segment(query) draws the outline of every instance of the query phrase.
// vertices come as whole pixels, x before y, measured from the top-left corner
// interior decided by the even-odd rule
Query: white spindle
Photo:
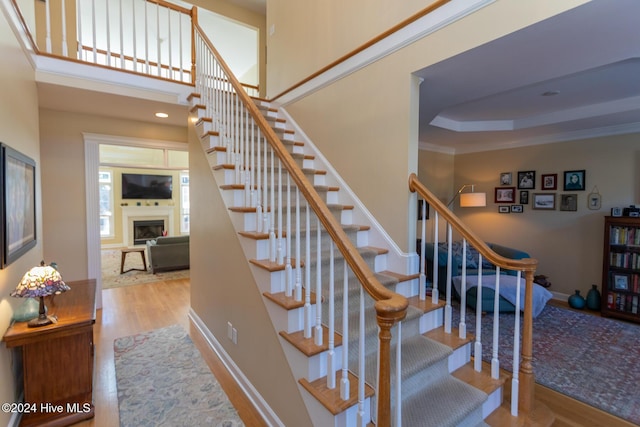
[[[296,212],[295,225],[296,229],[295,233],[296,237],[296,270],[295,293],[295,301],[302,301],[302,285],[301,256],[301,229],[300,206],[300,193],[298,188],[296,185]]]
[[[267,233],[269,229],[269,225],[268,218],[269,220],[268,207],[268,201],[269,203],[268,194],[268,151],[267,151],[269,144],[265,137],[264,156],[264,163],[263,172],[264,176],[263,185],[263,196],[262,200],[263,204],[263,221],[262,228],[265,233]]]
[[[132,33],[133,37],[132,48],[132,55],[133,59],[132,66],[134,71],[138,72],[137,53],[137,43],[136,20],[135,6],[136,2],[132,2]],[[205,55],[197,55],[198,60]]]
[[[179,69],[179,73],[180,81],[184,81],[184,69],[185,65],[183,62],[183,24],[184,18],[182,14],[179,14]],[[195,78],[193,75],[191,78],[191,83],[195,82]]]
[[[342,328],[343,332],[342,349],[342,368],[340,386],[340,396],[342,400],[348,400],[350,393],[350,382],[348,374],[349,332],[349,321],[348,316],[349,312],[348,305],[348,266],[345,258],[343,265],[343,311]]]
[[[419,285],[420,287],[419,292],[420,300],[426,300],[426,266],[425,261],[426,239],[426,200],[423,200],[421,214],[421,240],[420,263],[420,274]]]
[[[322,252],[321,248],[322,244],[321,233],[321,224],[319,219],[316,215],[316,252],[317,250],[316,259],[316,324],[315,328],[314,341],[316,345],[320,346],[323,344],[322,323],[322,311],[321,307],[322,299],[322,271],[321,267],[322,259]]]
[[[305,293],[304,316],[304,338],[311,338],[312,334],[312,317],[310,300],[311,286],[311,263],[310,230],[310,208],[309,203],[305,201],[305,276],[304,283]]]
[[[157,61],[157,76],[161,76],[161,61],[162,56],[161,51],[160,22],[160,4],[156,2],[156,31],[155,35],[156,39]]]
[[[335,314],[334,300],[335,296],[335,283],[334,276],[335,272],[334,245],[333,241],[330,241],[329,254],[329,277],[328,318],[328,343],[327,366],[327,389],[334,389],[336,386],[336,371],[335,348],[335,341],[334,337],[335,333],[335,322],[334,318]]]
[[[277,240],[278,244],[277,251],[277,262],[280,266],[284,263],[285,249],[283,246],[284,244],[283,227],[283,199],[282,190],[283,186],[282,177],[282,162],[278,158],[278,194],[277,223],[278,235]]]
[[[110,33],[111,29],[110,20],[110,16],[109,1],[107,0],[105,3],[106,11],[105,15],[106,23],[106,34],[107,38],[106,42],[107,44],[106,51],[107,49],[106,62],[106,66],[111,66],[111,37]]]
[[[62,0],[61,3],[61,11],[62,33],[62,55],[66,57],[67,55],[68,57],[67,37],[66,18],[66,0]]]
[[[482,352],[481,331],[482,309],[482,255],[479,253],[477,278],[476,311],[476,338],[474,346],[474,368],[477,372],[481,372],[482,368]]]
[[[492,378],[497,379],[499,378],[499,362],[498,355],[499,333],[499,322],[500,314],[499,316],[500,278],[500,267],[496,265],[495,280],[493,321],[493,346],[491,366],[491,372]]]
[[[120,39],[119,37],[120,44],[119,48],[120,52],[120,66],[123,70],[126,65],[125,61],[124,46],[124,31],[123,20],[124,18],[123,13],[122,0],[119,0],[119,31]],[[135,38],[133,43],[135,46]]]
[[[361,427],[365,426],[365,380],[366,375],[365,366],[365,295],[363,287],[360,285],[359,327],[359,335],[358,340],[359,344],[358,371],[358,400],[357,421],[357,425]]]
[[[92,7],[91,11],[92,19],[92,40],[93,62],[97,64],[97,49],[96,34],[97,32],[96,21],[95,0],[92,0]]]
[[[466,239],[463,239],[462,265],[461,278],[460,300],[461,298],[460,308],[459,336],[462,339],[466,339],[466,273],[466,269],[467,265],[466,260],[467,247],[467,243]]]
[[[77,35],[78,39],[77,52],[77,57],[80,61],[85,59],[83,52],[83,46],[82,23],[82,10],[81,6],[82,0],[76,0],[77,20],[77,25],[78,31]]]
[[[148,19],[149,21],[148,14],[148,3],[150,2],[145,1],[144,4],[144,44],[145,50],[144,54],[145,60],[145,72],[150,75],[149,48],[149,33],[148,35],[149,30]]]
[[[444,327],[445,333],[450,334],[452,330],[452,308],[451,304],[452,270],[452,227],[450,223],[447,223],[447,246],[448,250],[447,259],[446,282],[446,298],[444,314]]]
[[[275,222],[275,174],[275,162],[274,158],[275,156],[274,151],[271,147],[270,152],[271,153],[270,160],[270,183],[271,189],[270,193],[269,216],[269,230],[270,252],[270,262],[276,262],[276,245]],[[309,281],[305,280],[305,287],[308,288]],[[307,256],[304,262],[308,262],[309,258]]]
[[[261,154],[262,150],[259,142],[267,143],[265,137],[264,141],[261,136],[261,132],[258,128],[258,136],[257,153],[256,162],[257,166],[256,175],[257,179],[256,198],[256,230],[259,234],[263,229],[262,214],[263,216],[263,200],[261,196],[262,194],[262,173]]]
[[[432,304],[438,304],[439,296],[439,282],[438,284],[439,275],[438,268],[439,252],[438,235],[439,237],[438,229],[439,215],[437,211],[434,214],[434,234],[433,250],[432,273],[433,278],[432,291]]]
[[[515,319],[513,349],[513,363],[511,399],[511,412],[512,416],[518,416],[519,384],[520,345],[520,314],[519,316],[521,305],[520,301],[521,287],[520,285],[521,281],[521,271],[517,271],[516,280],[517,285],[516,290]]]
[[[45,29],[46,33],[45,48],[47,53],[52,53],[51,30],[50,7],[50,1],[46,1],[45,4]]]
[[[291,183],[290,174],[287,173],[287,194],[286,221],[286,257],[285,268],[286,290],[286,296],[291,297],[293,293],[294,285],[293,274],[291,260],[292,256],[291,239],[291,211],[292,207],[291,202],[291,194],[292,190]]]
[[[172,79],[173,77],[173,69],[172,46],[173,42],[172,37],[171,12],[171,8],[167,8],[167,27],[168,34],[167,38],[168,48],[168,69],[167,74],[168,72],[167,78]]]

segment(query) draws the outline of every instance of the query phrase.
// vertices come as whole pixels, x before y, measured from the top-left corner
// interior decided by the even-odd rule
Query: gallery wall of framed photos
[[[583,203],[585,208],[592,210],[598,210],[601,206],[601,197],[596,185],[585,197],[586,185],[586,169],[580,170],[567,170],[562,172],[546,173],[538,173],[534,170],[500,172],[499,183],[494,190],[494,201],[498,206],[498,213],[523,213],[526,208],[539,211],[558,211],[575,212],[581,207],[580,203]]]

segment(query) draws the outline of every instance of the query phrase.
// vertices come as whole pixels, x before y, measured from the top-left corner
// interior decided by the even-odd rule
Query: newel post
[[[535,380],[532,361],[533,357],[532,353],[533,341],[533,281],[534,271],[525,271],[525,279],[526,283],[525,294],[525,304],[523,318],[522,351],[522,360],[520,368],[519,399],[519,407],[524,413],[529,414],[534,410],[534,394]]]
[[[400,311],[394,310],[389,312],[389,307],[384,307],[383,301],[376,302],[377,321],[379,328],[379,337],[380,361],[378,377],[377,404],[377,419],[376,426],[383,427],[391,427],[391,338],[392,340],[391,328],[406,316],[406,305]]]

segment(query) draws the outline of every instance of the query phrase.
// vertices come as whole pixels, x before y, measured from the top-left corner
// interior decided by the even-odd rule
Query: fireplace
[[[155,239],[157,237],[162,235],[162,233],[165,229],[164,220],[133,220],[133,241],[134,245],[145,244],[147,240]]]

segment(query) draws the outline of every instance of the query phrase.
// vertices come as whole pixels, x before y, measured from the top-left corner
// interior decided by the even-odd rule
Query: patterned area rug
[[[194,344],[181,326],[175,325],[169,327],[127,337],[119,338],[114,341],[115,362],[120,420],[120,425],[124,427],[133,426],[199,426],[236,427],[244,425],[226,395],[202,358]]]
[[[188,278],[190,270],[180,270],[164,272],[153,274],[149,270],[145,271],[133,270],[120,275],[121,261],[121,251],[118,249],[103,249],[101,252],[102,274],[102,288],[106,289],[124,286],[128,286],[159,281]],[[125,259],[124,271],[131,268],[138,268],[142,269],[143,266],[140,254],[136,253],[129,253]],[[148,264],[148,258],[144,258],[146,259]]]
[[[636,424],[640,425],[640,394],[637,389],[640,382],[640,370],[637,365],[640,360],[640,326],[547,305],[541,314],[533,320],[533,360],[536,382],[549,388]],[[501,314],[500,342],[501,368],[511,371],[513,358],[512,346],[515,314]],[[491,335],[493,315],[485,315],[482,320],[483,360],[490,361],[492,348]],[[473,312],[467,310],[467,330],[472,335],[475,330],[475,317]],[[454,315],[453,325],[457,326],[460,318]],[[511,337],[507,346],[506,337]]]

